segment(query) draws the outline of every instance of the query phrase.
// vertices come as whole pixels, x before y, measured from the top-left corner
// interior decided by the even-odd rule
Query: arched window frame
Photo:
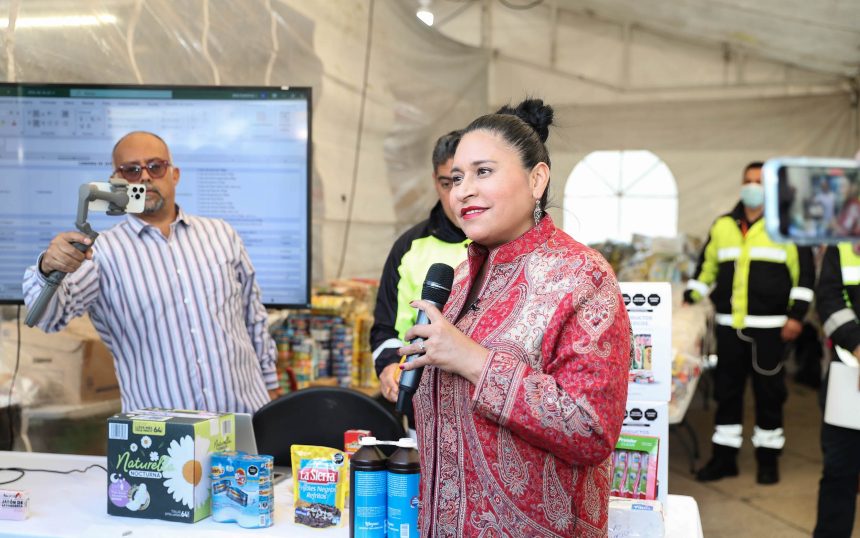
[[[673,237],[677,235],[678,212],[678,198],[677,183],[673,174],[664,161],[652,152],[645,150],[612,150],[591,152],[573,168],[565,186],[563,206],[564,219],[563,227],[566,232],[581,242],[591,244],[607,241],[629,242],[634,234],[652,236]]]

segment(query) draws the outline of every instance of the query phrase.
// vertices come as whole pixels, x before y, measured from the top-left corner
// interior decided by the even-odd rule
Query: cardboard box
[[[19,376],[32,379],[40,387],[36,403],[47,404],[77,404],[82,402],[118,399],[120,394],[112,355],[100,339],[88,319],[76,319],[62,332],[48,334],[38,329],[21,326],[21,358]],[[4,322],[0,331],[0,339],[3,345],[2,370],[13,370],[17,349],[17,327],[15,322]]]
[[[235,418],[233,414],[161,409],[153,408],[115,415],[108,419],[108,449],[107,512],[111,515],[192,523],[211,515],[210,480],[210,453],[235,450]]]
[[[662,504],[656,501],[625,499],[611,497],[609,502],[608,527],[608,534],[609,538],[635,537],[640,538],[664,538],[665,534],[664,510]]]
[[[360,447],[360,440],[365,437],[371,436],[372,434],[371,430],[361,429],[349,429],[344,434],[344,451],[350,458]]]
[[[625,415],[622,427],[622,433],[626,434],[655,437],[659,439],[657,462],[657,499],[662,503],[665,509],[668,498],[668,461],[669,439],[669,414],[667,402],[639,401],[627,400]]]
[[[670,401],[671,389],[672,382],[671,371],[673,355],[672,348],[672,291],[670,283],[660,282],[621,282],[620,286],[632,327],[634,352],[629,369],[628,400]]]

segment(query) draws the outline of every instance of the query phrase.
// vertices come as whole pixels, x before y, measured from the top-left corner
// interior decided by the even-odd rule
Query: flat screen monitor
[[[115,141],[131,131],[141,130],[156,133],[168,143],[174,164],[182,171],[176,199],[181,208],[190,214],[224,219],[234,226],[243,240],[256,271],[264,304],[275,307],[298,307],[310,304],[310,162],[311,88],[295,87],[229,87],[0,84],[0,303],[23,303],[22,284],[23,274],[58,232],[74,229],[78,187],[83,183],[108,180],[113,171],[111,152]],[[91,213],[89,221],[96,231],[105,230],[125,218]]]

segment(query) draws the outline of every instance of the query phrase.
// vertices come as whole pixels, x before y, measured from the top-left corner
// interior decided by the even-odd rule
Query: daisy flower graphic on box
[[[210,466],[208,454],[210,442],[207,438],[198,437],[196,443],[189,434],[177,440],[172,440],[167,450],[168,454],[168,460],[163,471],[164,485],[176,502],[180,502],[189,508],[201,507],[208,499]]]

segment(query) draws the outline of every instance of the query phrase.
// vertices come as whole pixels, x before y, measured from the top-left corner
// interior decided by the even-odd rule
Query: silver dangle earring
[[[543,214],[543,211],[540,206],[540,199],[536,200],[535,201],[535,206],[533,214],[534,221],[536,226],[538,225],[541,218]]]

